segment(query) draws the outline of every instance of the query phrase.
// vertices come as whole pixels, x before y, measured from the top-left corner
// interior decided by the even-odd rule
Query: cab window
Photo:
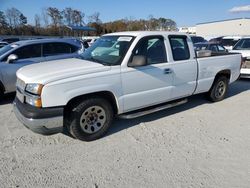
[[[169,39],[173,56],[173,59],[176,61],[178,61],[190,59],[190,54],[186,36],[169,36]]]
[[[74,46],[67,43],[63,43],[58,42],[54,43],[47,43],[43,44],[43,56],[50,56],[63,54],[74,53],[77,49],[78,48]]]
[[[210,50],[213,52],[217,52],[218,50],[216,45],[211,45]]]
[[[227,50],[222,46],[218,45],[218,48],[219,52],[225,52]]]
[[[14,54],[18,56],[18,59],[22,59],[33,58],[41,57],[41,44],[31,44],[33,45],[29,45],[22,47],[21,47],[16,50],[11,53]]]
[[[146,37],[140,40],[133,51],[133,53],[132,57],[138,55],[145,56],[147,60],[147,64],[155,64],[167,62],[167,58],[165,46],[164,42],[164,38],[161,36],[152,36],[150,37]]]

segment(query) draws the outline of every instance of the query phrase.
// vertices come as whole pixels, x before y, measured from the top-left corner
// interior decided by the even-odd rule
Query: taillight
[[[246,57],[241,57],[241,68],[245,66],[246,61]]]

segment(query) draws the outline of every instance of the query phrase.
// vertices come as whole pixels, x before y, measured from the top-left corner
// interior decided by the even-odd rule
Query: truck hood
[[[250,50],[233,50],[229,52],[240,53],[241,53],[243,57],[248,57],[249,60],[250,58]]]
[[[36,64],[26,66],[22,68],[17,71],[17,77],[22,80],[26,83],[34,83],[47,84],[47,83],[70,77],[78,76],[83,75],[100,72],[107,71],[111,69],[111,67],[102,65],[97,63],[80,59],[75,58],[72,58],[68,59],[64,59],[44,62]]]

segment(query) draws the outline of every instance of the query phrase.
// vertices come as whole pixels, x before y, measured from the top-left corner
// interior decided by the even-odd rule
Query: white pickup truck
[[[14,111],[18,119],[27,127],[37,133],[46,134],[60,132],[65,128],[74,137],[81,140],[89,141],[97,139],[104,135],[112,123],[113,117],[132,118],[138,117],[181,104],[187,101],[188,96],[206,92],[211,101],[220,101],[225,97],[229,84],[237,80],[240,74],[241,54],[221,54],[217,56],[197,58],[190,38],[187,34],[164,32],[125,32],[108,34],[103,36],[81,55],[81,58],[75,58],[53,61],[46,63],[27,66],[17,71],[17,92],[14,104]],[[200,51],[197,57],[202,56]]]

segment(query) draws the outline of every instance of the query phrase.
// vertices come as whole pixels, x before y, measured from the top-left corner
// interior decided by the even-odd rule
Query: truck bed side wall
[[[234,54],[232,55],[218,56],[203,58],[197,58],[199,71],[198,80],[198,85],[196,90],[194,94],[202,93],[205,92],[209,91],[214,81],[216,75],[221,71],[226,70],[230,70],[231,73],[230,78],[230,83],[238,79],[239,75],[241,56],[238,54]]]

